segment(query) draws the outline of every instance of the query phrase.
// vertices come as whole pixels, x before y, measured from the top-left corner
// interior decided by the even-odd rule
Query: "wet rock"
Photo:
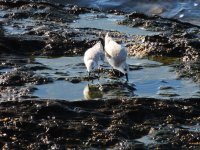
[[[109,70],[108,74],[112,77],[121,77],[125,75],[121,72],[115,69],[111,70]]]
[[[93,82],[93,80],[100,78],[95,74],[91,74],[90,76],[80,77],[69,77],[65,78],[65,80],[75,84],[78,83],[82,82],[83,81],[89,81]]]
[[[149,56],[157,56],[174,57],[182,57],[184,54],[184,50],[182,47],[182,45],[178,45],[178,44],[172,42],[170,38],[169,40],[167,37],[159,35],[155,35],[153,36],[145,36],[142,44],[138,45],[134,45],[131,47],[130,48],[130,55],[135,55],[140,57]]]
[[[68,77],[70,78],[66,78],[65,80],[70,82],[73,83],[79,83],[83,80],[81,78],[75,77]]]
[[[190,124],[199,122],[199,99],[164,101],[146,98],[140,98],[126,99],[133,96],[135,88],[131,84],[119,82],[109,82],[100,86],[95,85],[87,88],[88,99],[98,98],[99,100],[69,102],[65,101],[43,100],[37,101],[28,94],[36,90],[34,87],[25,87],[29,84],[42,84],[50,82],[48,78],[35,75],[31,70],[48,69],[43,66],[22,66],[32,60],[21,59],[18,63],[10,61],[6,62],[4,57],[2,67],[15,67],[20,66],[20,69],[4,74],[0,74],[0,97],[2,101],[5,100],[7,95],[11,95],[9,100],[13,101],[0,102],[0,149],[63,149],[70,148],[74,149],[101,148],[122,148],[132,149],[136,148],[145,149],[154,149],[158,148],[163,149],[180,149],[199,148],[199,132],[184,131],[179,129],[180,124]],[[92,46],[96,42],[95,38],[99,36],[99,30],[93,29],[72,29],[69,25],[71,22],[78,18],[78,14],[83,13],[90,12],[90,9],[71,5],[66,6],[47,2],[7,1],[1,1],[1,11],[5,12],[4,19],[0,28],[0,53],[10,53],[24,55],[46,55],[50,56],[77,55],[82,55],[87,48]],[[136,37],[134,42],[129,45],[129,54],[139,56],[164,56],[184,58],[185,62],[193,60],[199,60],[199,40],[198,42],[199,27],[177,21],[156,16],[149,16],[138,13],[131,13],[121,24],[132,26],[141,26],[149,30],[158,31],[167,31],[166,33],[150,36]],[[100,100],[103,92],[108,93],[115,88],[117,95],[120,91],[124,92],[124,97],[116,99],[106,100]],[[149,134],[155,138],[156,142],[151,145],[135,142],[134,140]],[[184,65],[181,69],[194,75],[197,76],[198,72],[191,73],[190,67],[198,70],[199,63],[195,65],[189,66]],[[11,33],[7,30],[3,30],[2,26],[21,30],[25,31],[15,34]],[[78,83],[86,80],[86,77],[82,78],[76,78],[72,77],[67,80],[73,83]],[[121,39],[127,38],[124,34],[114,33],[115,37],[121,42]],[[30,21],[28,26],[22,24],[17,21],[21,20]],[[120,14],[120,11],[112,10],[109,13]],[[130,66],[133,71],[142,67]],[[27,101],[22,101],[23,97],[31,99]],[[168,128],[161,128],[169,124],[173,124]],[[155,131],[150,132],[151,127],[155,127]],[[113,77],[119,76],[110,73]],[[96,94],[91,95],[90,90]],[[158,13],[163,10],[155,10]],[[165,90],[170,88],[164,87]],[[19,97],[20,101],[16,101]]]
[[[35,96],[31,96],[31,94],[37,89],[31,86],[24,86],[26,87],[18,86],[1,86],[0,91],[1,92],[0,95],[0,101],[13,101],[23,99],[37,98]]]
[[[23,149],[30,148],[35,148],[48,149],[57,147],[62,149],[69,148],[76,148],[81,149],[93,147],[94,148],[118,148],[122,147],[131,148],[139,148],[143,149],[147,148],[151,149],[160,148],[166,149],[170,147],[174,149],[188,148],[199,149],[199,132],[194,132],[180,127],[180,124],[187,124],[199,116],[199,107],[198,99],[190,99],[183,101],[178,99],[171,101],[162,101],[154,99],[144,98],[122,99],[98,100],[69,102],[65,101],[44,100],[34,101],[36,100],[0,102],[0,136],[2,140],[0,146],[1,148],[6,147]],[[141,141],[139,142],[136,140],[146,135],[151,136],[154,141],[149,144]],[[170,124],[166,123],[166,118],[171,119]],[[185,107],[191,107],[188,109],[181,109]],[[196,111],[188,111],[192,109]]]
[[[91,10],[89,9],[71,5],[64,6],[59,4],[43,2],[8,1],[3,1],[5,2],[1,2],[2,6],[6,6],[1,8],[5,12],[4,19],[8,20],[1,25],[12,29],[12,27],[14,32],[16,29],[18,34],[13,34],[6,30],[6,35],[0,38],[0,52],[9,53],[28,55],[43,55],[56,56],[80,54],[84,53],[83,49],[87,49],[88,45],[86,41],[79,41],[72,39],[72,35],[77,33],[71,33],[71,28],[65,23],[69,23],[73,21],[78,18],[78,14],[83,13],[89,12]],[[27,25],[22,25],[19,20],[25,19],[24,22],[26,24],[27,19],[29,23]],[[21,32],[17,30],[23,30]],[[40,24],[44,24],[43,26]]]
[[[174,88],[170,86],[161,86],[160,85],[159,90],[174,90]]]
[[[112,89],[115,88],[115,89],[126,88],[129,90],[131,91],[129,92],[133,92],[135,90],[134,85],[129,84],[125,82],[126,83],[119,82],[115,81],[117,82],[110,82],[109,84],[109,82],[102,85],[102,87],[101,87],[104,92],[107,92]]]
[[[11,53],[25,55],[31,55],[35,53],[33,52],[36,52],[44,47],[45,43],[44,39],[39,37],[29,36],[27,35],[26,37],[25,35],[21,36],[19,35],[18,37],[14,36],[7,37],[3,37],[2,36],[1,41],[6,47],[1,49],[1,52],[6,53]]]
[[[119,24],[128,25],[132,27],[140,26],[148,30],[162,32],[158,35],[144,36],[140,36],[136,37],[132,44],[128,45],[129,55],[140,57],[158,56],[165,57],[171,57],[178,58],[182,60],[181,65],[185,67],[180,67],[178,68],[185,68],[181,71],[177,69],[177,72],[184,72],[187,67],[189,76],[187,77],[193,78],[193,76],[198,76],[199,69],[192,67],[195,63],[198,63],[200,59],[199,46],[199,39],[200,29],[198,26],[183,22],[173,19],[164,18],[157,16],[148,16],[144,14],[133,12],[135,13],[128,14],[126,19]],[[183,73],[180,77],[185,76]],[[184,63],[188,61],[190,63]]]
[[[114,9],[115,10],[109,10],[106,12],[111,13],[117,15],[124,15],[125,13],[123,11]]]
[[[28,64],[20,68],[21,72],[23,69],[24,71],[27,70],[33,71],[42,70],[52,70],[46,66],[42,64]]]
[[[47,78],[39,76],[34,75],[32,72],[17,71],[13,71],[13,72],[6,73],[0,76],[0,82],[1,80],[0,85],[3,86],[21,86],[26,84],[27,83],[38,84],[42,84],[46,83],[51,82],[51,80]]]
[[[167,97],[174,97],[179,96],[179,95],[173,92],[169,92],[165,91],[166,92],[159,92],[158,95],[161,95]]]
[[[81,7],[80,7],[76,5],[72,6],[74,5],[68,5],[68,8],[65,8],[67,11],[68,12],[71,14],[76,14],[76,15],[84,13],[87,13],[91,11],[87,8]]]
[[[143,19],[154,19],[157,17],[151,17],[146,15],[142,13],[134,12],[131,13],[126,16],[130,19],[140,18]]]
[[[200,73],[199,75],[200,66],[199,68],[200,64],[200,61],[198,60],[196,61],[188,62],[188,61],[181,63],[182,64],[176,66],[176,71],[178,75],[182,78],[190,78],[199,83],[200,79]]]

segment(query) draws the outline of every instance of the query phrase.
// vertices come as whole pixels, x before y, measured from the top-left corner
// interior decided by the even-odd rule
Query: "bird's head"
[[[110,34],[111,33],[107,32],[105,38],[105,45],[109,43],[112,39],[110,36]]]
[[[106,34],[106,37],[109,37],[110,33],[108,31]]]
[[[87,65],[87,70],[89,73],[96,69],[96,65],[97,66],[95,62],[92,60],[88,60],[90,61],[87,61],[86,67]]]

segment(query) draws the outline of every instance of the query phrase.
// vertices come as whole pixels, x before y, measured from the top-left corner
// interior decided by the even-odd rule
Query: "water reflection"
[[[172,67],[168,66],[169,63],[163,62],[164,64],[158,62],[145,59],[139,59],[132,57],[127,58],[127,62],[132,68],[129,73],[129,82],[128,84],[124,82],[123,78],[111,78],[107,73],[103,73],[99,81],[96,78],[93,84],[88,87],[88,81],[83,79],[87,75],[86,70],[82,63],[82,57],[63,57],[61,58],[36,58],[36,61],[41,64],[44,64],[48,69],[40,70],[36,71],[37,74],[52,77],[56,80],[55,81],[51,84],[39,85],[36,86],[37,90],[32,94],[41,98],[64,99],[68,100],[89,99],[107,98],[126,97],[142,97],[167,98],[175,97],[178,98],[182,98],[199,97],[199,85],[195,83],[191,80],[181,79],[177,79],[177,76]],[[80,82],[75,84],[66,79],[70,77],[80,79]],[[101,89],[99,89],[99,82],[101,83]],[[134,67],[139,69],[134,69]],[[61,80],[57,80],[58,79],[63,79]]]
[[[89,100],[93,99],[102,98],[103,97],[103,93],[98,86],[92,85],[87,84],[84,89],[83,92],[84,99]]]
[[[134,85],[126,83],[127,82],[123,83],[122,81],[108,81],[110,82],[106,82],[99,84],[101,83],[91,84],[87,84],[84,89],[83,92],[84,99],[88,100],[92,99],[105,98],[113,98],[126,96],[124,97],[130,97],[134,96],[134,92],[135,90]]]

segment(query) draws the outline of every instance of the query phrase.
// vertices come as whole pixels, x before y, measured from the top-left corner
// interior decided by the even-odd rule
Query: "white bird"
[[[127,82],[128,80],[128,66],[126,62],[127,55],[127,51],[125,47],[115,42],[109,35],[109,33],[107,33],[105,37],[105,55],[109,64],[115,69],[118,70],[124,74],[125,74],[126,78]]]
[[[105,55],[104,52],[103,48],[104,50],[104,42],[102,38],[99,38],[100,41],[98,42],[92,47],[87,50],[84,55],[84,62],[86,67],[89,74],[89,77],[91,72],[96,70],[99,69],[100,65],[104,62]]]

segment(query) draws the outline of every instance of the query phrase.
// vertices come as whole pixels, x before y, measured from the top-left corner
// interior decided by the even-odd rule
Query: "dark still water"
[[[119,9],[128,12],[134,11],[141,12],[148,14],[155,14],[163,16],[163,17],[174,18],[187,22],[194,23],[192,24],[200,25],[200,0],[167,0],[165,1],[159,0],[112,0],[56,0],[57,2],[65,4],[69,3],[81,6],[98,8],[98,9],[102,10],[113,9]],[[55,2],[55,0],[51,0],[49,1]]]

